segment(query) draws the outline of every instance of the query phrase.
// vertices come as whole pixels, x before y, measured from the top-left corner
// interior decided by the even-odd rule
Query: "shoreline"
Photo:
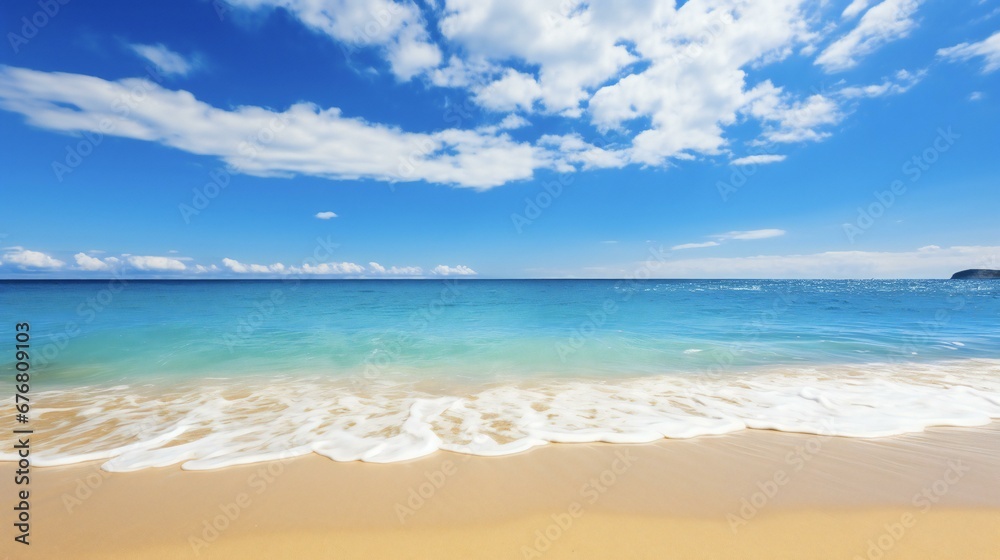
[[[1000,421],[980,428],[934,428],[922,433],[873,439],[818,436],[759,430],[645,444],[553,444],[515,455],[482,457],[443,452],[412,461],[386,464],[338,463],[317,455],[203,471],[183,471],[177,466],[122,473],[101,471],[99,462],[63,467],[32,467],[32,544],[27,557],[8,540],[0,548],[9,557],[198,558],[310,556],[341,557],[486,558],[579,558],[621,557],[868,558],[868,541],[893,544],[879,558],[985,558],[1000,547],[1000,487]],[[14,498],[13,463],[0,464],[0,496]],[[663,556],[664,546],[677,554]]]
[[[553,444],[595,442],[633,444],[735,433],[749,428],[870,438],[921,432],[931,426],[980,426],[1000,420],[1000,360],[971,359],[924,363],[817,366],[804,370],[776,367],[717,375],[662,375],[591,381],[574,378],[443,384],[438,380],[405,381],[394,378],[355,379],[290,376],[258,383],[255,379],[207,379],[189,386],[117,385],[93,390],[35,391],[35,431],[48,434],[33,462],[38,466],[63,466],[103,457],[105,469],[122,472],[180,464],[187,470],[206,470],[314,453],[339,461],[398,462],[416,459],[436,451],[456,451],[482,456],[510,455]],[[0,430],[17,429],[13,416],[0,419]],[[12,450],[0,451],[0,462],[17,459]]]

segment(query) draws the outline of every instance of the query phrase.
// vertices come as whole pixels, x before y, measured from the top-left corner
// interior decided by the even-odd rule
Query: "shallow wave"
[[[203,470],[317,453],[337,461],[398,462],[443,450],[488,456],[516,453],[548,443],[591,442],[630,443],[728,433],[750,428],[852,437],[879,437],[920,431],[930,426],[980,426],[1000,417],[1000,360],[977,359],[925,364],[906,363],[772,368],[717,375],[690,373],[608,380],[522,379],[461,388],[406,379],[353,380],[290,376],[273,379],[211,379],[183,386],[125,385],[36,392],[33,427],[44,443],[33,456],[35,466],[55,466],[102,459],[107,471],[128,471],[179,464],[186,470]],[[16,461],[14,453],[3,453],[0,460]]]

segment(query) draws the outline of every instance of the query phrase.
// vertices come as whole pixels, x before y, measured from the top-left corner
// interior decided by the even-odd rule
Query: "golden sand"
[[[15,558],[866,558],[1000,559],[1000,426],[975,429],[941,429],[907,436],[866,440],[758,431],[640,445],[554,445],[517,455],[489,458],[440,453],[419,460],[392,464],[338,463],[316,456],[193,473],[176,467],[107,474],[96,464],[31,469],[31,546],[14,544],[10,522],[6,522],[0,557]],[[13,465],[0,466],[0,504],[14,503]]]

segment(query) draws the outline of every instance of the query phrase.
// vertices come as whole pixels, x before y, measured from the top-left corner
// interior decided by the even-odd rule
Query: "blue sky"
[[[1000,168],[1000,8],[995,2],[894,0],[804,2],[795,0],[686,2],[460,1],[259,0],[84,3],[36,0],[4,2],[0,8],[0,121],[4,203],[0,207],[0,277],[374,277],[940,277],[965,268],[1000,267]]]

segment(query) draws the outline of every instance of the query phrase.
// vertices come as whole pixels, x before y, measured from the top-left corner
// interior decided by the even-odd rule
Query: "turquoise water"
[[[461,376],[474,379],[508,375],[607,376],[657,374],[715,367],[949,359],[1000,356],[1000,282],[978,281],[486,281],[261,281],[1,282],[0,303],[7,322],[31,321],[40,383],[48,385],[129,381],[145,376],[167,379],[301,372],[338,376],[403,373],[437,377]]]
[[[1000,281],[380,281],[358,281],[0,281],[0,307],[12,341],[14,323],[31,323],[33,426],[47,435],[34,463],[41,467],[101,459],[106,470],[131,470],[180,463],[186,469],[203,469],[315,453],[340,461],[400,462],[440,450],[499,456],[554,442],[642,443],[665,437],[694,437],[753,428],[874,438],[922,430],[929,426],[978,426],[1000,416]],[[13,371],[12,352],[0,359],[5,370]],[[11,417],[2,416],[0,430],[14,428]],[[13,405],[13,397],[0,398],[0,406]]]

